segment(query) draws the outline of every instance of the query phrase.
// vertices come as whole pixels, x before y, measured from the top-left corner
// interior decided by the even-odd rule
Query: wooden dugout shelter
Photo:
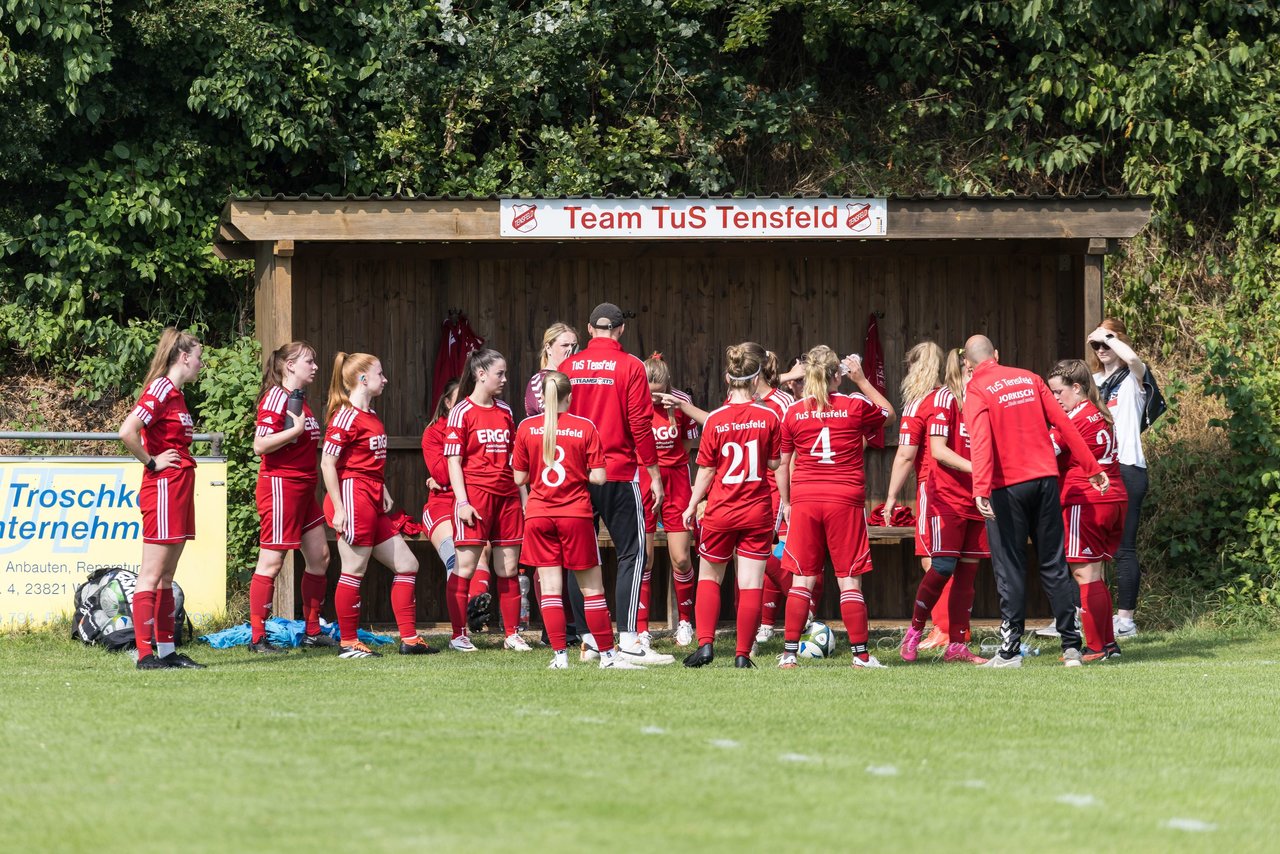
[[[527,199],[412,197],[273,196],[229,199],[223,210],[213,248],[219,257],[255,262],[256,328],[265,353],[297,337],[317,346],[321,370],[311,395],[318,411],[337,350],[378,354],[391,381],[377,407],[390,435],[387,468],[389,491],[413,515],[426,499],[420,438],[434,406],[430,381],[443,321],[451,308],[463,310],[476,331],[508,358],[510,380],[505,396],[520,419],[525,381],[537,367],[543,329],[560,319],[574,326],[585,343],[587,314],[605,300],[634,313],[622,342],[641,358],[658,349],[670,363],[675,382],[706,408],[723,398],[723,347],[742,340],[759,341],[787,362],[814,344],[826,343],[843,353],[860,351],[869,314],[877,313],[891,399],[896,403],[905,350],[923,338],[956,347],[975,331],[991,336],[1004,362],[1043,373],[1059,358],[1083,356],[1085,336],[1103,318],[1105,258],[1119,240],[1135,236],[1150,219],[1150,199],[1124,196],[903,197],[874,200],[878,235],[823,234],[786,237],[618,233],[547,237],[513,231],[510,209],[518,209],[702,207],[710,218],[731,207],[806,205],[852,212],[864,201],[840,198]],[[882,534],[865,587],[873,619],[907,618],[920,572],[909,540]],[[424,570],[419,589],[419,620],[444,622],[443,570],[428,543],[414,545]],[[896,422],[888,427],[886,449],[867,451],[868,503],[883,501],[896,442]],[[385,621],[387,573],[371,572],[366,580],[367,619]],[[989,571],[980,575],[974,617],[999,614]],[[276,613],[293,614],[293,591],[282,583]],[[664,582],[655,584],[654,612],[665,613]],[[656,580],[666,577],[665,559],[658,559]],[[837,613],[830,590],[824,611]]]

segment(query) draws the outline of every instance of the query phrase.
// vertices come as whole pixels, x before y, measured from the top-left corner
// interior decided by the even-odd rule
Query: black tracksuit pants
[[[1064,649],[1081,647],[1081,637],[1075,625],[1075,609],[1072,591],[1074,584],[1065,559],[1064,538],[1058,481],[1056,477],[1045,477],[993,490],[991,502],[996,518],[987,520],[986,524],[1002,618],[1001,654],[1007,658],[1017,655],[1025,628],[1026,586],[1025,545],[1029,535],[1039,560],[1041,583],[1049,599]]]
[[[608,481],[604,485],[588,485],[597,524],[603,522],[614,543],[617,556],[617,573],[615,607],[614,615],[619,632],[636,632],[641,584],[645,568],[644,527],[644,511],[637,481]],[[573,572],[569,572],[566,586],[578,628],[585,632],[586,623],[582,595]]]

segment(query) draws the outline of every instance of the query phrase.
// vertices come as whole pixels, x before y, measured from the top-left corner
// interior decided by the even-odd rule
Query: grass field
[[[548,673],[546,651],[344,661],[318,651],[269,660],[197,647],[192,655],[213,667],[204,671],[135,672],[131,661],[46,635],[0,637],[0,712],[4,769],[0,784],[0,846],[3,850],[220,851],[241,849],[394,851],[529,850],[947,850],[1075,848],[1079,850],[1276,850],[1280,845],[1280,638],[1189,631],[1130,640],[1123,663],[1064,670],[1051,649],[1018,671],[985,671],[938,663],[900,664],[877,672],[851,671],[845,655],[790,671],[736,671],[725,658],[701,672],[674,667],[603,673],[590,664]]]

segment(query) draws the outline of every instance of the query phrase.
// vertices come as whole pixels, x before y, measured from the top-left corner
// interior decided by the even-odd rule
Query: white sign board
[[[501,236],[505,238],[670,239],[782,239],[881,238],[887,235],[887,207],[885,199],[505,199],[501,201]]]

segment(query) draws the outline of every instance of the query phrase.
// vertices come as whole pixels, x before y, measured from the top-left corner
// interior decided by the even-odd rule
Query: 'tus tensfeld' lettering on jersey
[[[715,431],[719,433],[741,430],[759,430],[768,429],[766,422],[762,420],[750,420],[752,421],[720,424],[714,425]]]

